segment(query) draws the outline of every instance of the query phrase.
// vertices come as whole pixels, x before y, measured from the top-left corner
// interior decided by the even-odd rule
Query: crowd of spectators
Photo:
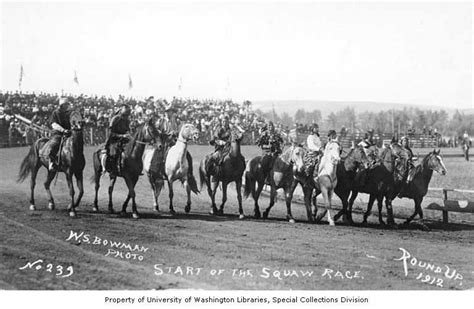
[[[152,115],[162,115],[166,109],[171,109],[178,125],[185,123],[193,123],[201,133],[202,142],[208,140],[213,129],[224,116],[228,116],[231,122],[250,132],[256,132],[264,123],[265,119],[257,115],[252,109],[251,101],[246,101],[241,104],[236,103],[231,100],[215,100],[209,99],[205,100],[174,98],[169,102],[165,99],[150,97],[144,99],[128,98],[121,96],[116,99],[104,96],[73,95],[69,96],[72,108],[80,111],[84,118],[87,134],[85,134],[86,144],[99,144],[105,140],[106,129],[110,120],[121,104],[128,104],[132,108],[131,123],[132,129],[137,127]],[[15,140],[21,140],[20,144],[32,142],[27,137],[33,126],[40,128],[47,132],[50,115],[57,106],[59,94],[44,93],[0,92],[0,128],[4,133],[8,127],[9,137],[16,144]],[[29,126],[15,118],[14,115],[20,115],[30,120],[33,125]]]

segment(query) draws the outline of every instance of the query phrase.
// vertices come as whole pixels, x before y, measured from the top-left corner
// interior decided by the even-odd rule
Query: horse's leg
[[[215,197],[217,190],[219,182],[218,181],[214,181],[214,182],[209,181],[210,183],[208,187],[209,188],[210,186],[211,207],[211,209],[210,214],[214,215],[218,214],[218,210],[215,201]],[[209,176],[209,179],[211,179],[211,176]]]
[[[405,223],[406,224],[410,223],[414,218],[417,214],[419,214],[421,219],[423,218],[423,214],[421,208],[421,203],[422,199],[418,198],[414,198],[415,208],[413,215],[408,218]]]
[[[173,204],[173,198],[174,194],[173,189],[173,181],[169,180],[168,179],[169,196],[169,212],[174,215],[176,212],[174,211]]]
[[[227,190],[228,182],[226,181],[222,181],[222,202],[219,209],[218,214],[222,215],[223,214],[224,206],[227,200]]]
[[[135,199],[136,194],[134,189],[138,180],[138,176],[131,178],[127,184],[127,185],[129,189],[129,196],[131,197],[132,201],[132,216],[134,219],[138,219],[139,217],[138,210],[137,212],[137,207]]]
[[[320,190],[326,205],[328,205],[328,198],[329,200],[328,194],[328,190],[326,187],[322,186],[321,186]],[[315,222],[320,222],[321,220],[326,214],[328,210],[328,208],[325,208],[323,212],[315,218]],[[315,200],[315,195],[314,198]]]
[[[392,226],[396,224],[395,223],[393,215],[392,203],[392,199],[386,197],[385,201],[387,212],[387,223]]]
[[[155,181],[151,174],[152,173],[147,173],[148,178],[150,185],[152,189],[153,195],[153,206],[157,212],[158,210],[159,212],[158,199],[156,192],[156,188]]]
[[[292,186],[290,187],[285,188],[285,197],[287,209],[287,220],[291,223],[295,223],[295,221],[292,215],[291,208],[291,203],[293,195]]]
[[[354,190],[351,190],[350,197],[348,204],[348,218],[351,223],[353,223],[352,212],[353,205],[355,200],[358,195],[358,192]]]
[[[36,179],[38,171],[41,166],[39,159],[35,159],[37,160],[37,162],[32,170],[31,174],[30,189],[30,210],[34,211],[35,209],[36,211],[34,196],[34,191],[36,183]]]
[[[78,207],[82,198],[84,193],[83,182],[83,175],[82,171],[75,174],[76,179],[76,183],[79,191],[77,199],[74,205],[74,208]]]
[[[305,206],[307,214],[307,217],[309,222],[313,222],[314,220],[313,216],[312,215],[312,207],[311,202],[312,188],[308,185],[304,185],[303,188],[303,194]]]
[[[314,193],[310,193],[313,195],[310,198],[312,199],[311,208],[311,209],[313,220],[315,223],[317,220],[317,213],[318,209],[317,204],[317,197],[321,192],[319,189],[315,188]]]
[[[191,188],[187,179],[186,181],[185,179],[184,184],[186,190],[187,196],[187,202],[185,208],[185,213],[189,213],[191,209]]]
[[[114,213],[113,205],[113,201],[112,196],[113,198],[113,191],[114,187],[117,177],[115,176],[110,175],[110,181],[108,189],[108,194],[109,198],[108,209],[109,213]]]
[[[52,210],[55,208],[54,200],[50,189],[50,185],[56,174],[56,172],[54,171],[48,171],[47,178],[44,184],[45,190],[47,191],[48,197],[48,202],[49,200],[48,207],[51,211]]]
[[[332,199],[334,192],[333,190],[329,190],[328,192],[327,207],[328,221],[330,226],[334,226],[335,224],[335,223],[331,215],[332,205]]]
[[[242,178],[239,178],[239,179],[235,181],[237,196],[238,203],[239,207],[239,219],[244,219],[245,216],[244,215],[242,204],[242,194],[241,190],[242,184]]]
[[[154,186],[155,205],[155,209],[158,213],[159,211],[159,205],[158,200],[161,193],[161,191],[164,185],[164,182],[161,178],[160,180],[155,180],[154,185]]]
[[[374,200],[375,202],[376,196],[374,194],[370,194],[369,202],[368,203],[366,212],[364,214],[363,219],[363,223],[364,225],[367,224],[367,219],[371,212],[373,206]]]
[[[268,217],[269,212],[274,205],[275,204],[275,200],[277,192],[275,185],[271,185],[270,197],[270,201],[269,205],[265,211],[264,211],[263,215],[263,219],[267,219]]]
[[[381,225],[385,225],[385,221],[384,223],[382,215],[383,201],[383,195],[379,196],[377,198],[378,211],[379,221],[380,226]]]
[[[96,169],[98,168],[94,166],[94,179],[95,191],[95,195],[93,205],[93,211],[96,212],[98,211],[98,193],[100,186],[100,184],[101,172]]]
[[[69,170],[67,173],[66,171],[66,176],[67,184],[69,189],[70,199],[71,199],[69,204],[67,208],[71,217],[73,217],[76,215],[74,209],[74,198],[75,192],[73,182],[73,176],[71,172]]]
[[[255,183],[254,181],[252,188],[252,193],[254,201],[254,218],[259,219],[261,218],[261,214],[259,209],[259,205],[258,203],[259,197],[263,189],[264,185],[264,183],[262,182],[257,182],[257,189],[255,189]]]
[[[351,212],[352,208],[349,212],[349,203],[348,201],[351,190],[345,189],[343,190],[336,192],[335,190],[336,196],[337,194],[340,199],[342,204],[343,209],[334,217],[335,222],[342,214],[343,218],[343,222],[352,225],[353,223]]]

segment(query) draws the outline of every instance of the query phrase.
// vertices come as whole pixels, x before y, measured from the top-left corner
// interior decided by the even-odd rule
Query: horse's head
[[[147,143],[154,144],[156,148],[160,151],[163,149],[163,141],[161,135],[159,131],[156,127],[155,122],[153,118],[148,119],[145,123],[141,129],[142,142]]]
[[[357,165],[362,165],[366,170],[369,166],[370,162],[363,147],[361,146],[360,146],[353,148],[353,152],[352,150],[353,156],[353,160],[356,164]]]
[[[237,129],[233,129],[231,132],[231,140],[236,142],[240,143],[243,137],[243,133],[241,130]]]
[[[76,110],[75,110],[70,113],[70,120],[71,130],[76,131],[81,131],[85,123],[85,122],[80,112]]]
[[[304,168],[304,156],[305,152],[303,148],[300,146],[298,146],[294,145],[296,146],[291,146],[291,148],[287,150],[290,151],[289,158],[289,163],[293,165],[293,170],[295,173],[299,173],[303,172]]]
[[[326,147],[324,152],[324,156],[326,156],[333,164],[337,164],[339,163],[341,159],[340,156],[341,152],[341,148],[340,144],[336,141],[331,141]]]
[[[191,140],[196,141],[199,137],[199,132],[193,124],[191,124],[187,123],[182,126],[180,132],[178,139],[184,142],[187,142]]]
[[[426,159],[426,163],[427,167],[433,170],[442,175],[446,175],[447,174],[447,170],[440,154],[440,150],[436,151],[437,150],[433,150],[433,151],[429,153]]]

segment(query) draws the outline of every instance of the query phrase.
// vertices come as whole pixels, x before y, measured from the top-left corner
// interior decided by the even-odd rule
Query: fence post
[[[442,211],[443,217],[443,223],[448,223],[448,212],[445,210]],[[444,199],[445,202],[447,199],[447,190],[445,189],[443,189]],[[446,205],[446,203],[443,204]]]

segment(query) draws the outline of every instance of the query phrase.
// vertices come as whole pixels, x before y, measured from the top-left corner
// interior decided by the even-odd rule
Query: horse
[[[79,112],[73,111],[70,116],[71,128],[71,137],[63,137],[60,148],[58,170],[48,171],[47,177],[44,186],[49,198],[48,208],[52,211],[55,207],[54,200],[50,188],[50,184],[58,172],[65,173],[68,185],[70,198],[71,200],[67,208],[71,217],[76,217],[76,212],[75,208],[79,206],[81,200],[84,192],[83,187],[83,172],[85,165],[85,160],[83,152],[83,122],[82,117]],[[31,172],[30,192],[30,210],[36,210],[34,195],[34,191],[38,170],[43,166],[48,170],[49,161],[48,154],[44,153],[49,147],[48,138],[41,138],[34,143],[30,148],[29,152],[22,161],[17,182],[23,182]],[[73,182],[73,176],[75,177],[79,193],[75,202],[74,200],[75,192]]]
[[[243,137],[243,132],[236,130],[232,130],[231,135],[231,144],[230,153],[223,158],[220,171],[217,175],[210,175],[205,168],[211,155],[208,155],[201,160],[199,169],[201,190],[204,184],[206,185],[209,196],[211,199],[211,207],[210,214],[223,214],[224,205],[227,200],[227,187],[230,182],[235,182],[236,186],[237,198],[239,206],[239,219],[243,219],[244,215],[242,205],[242,195],[241,191],[242,183],[242,177],[246,167],[245,159],[241,153],[241,148],[240,144]],[[215,197],[219,182],[222,182],[222,202],[219,209],[216,208]]]
[[[174,145],[175,141],[173,136],[165,133],[161,133],[161,138],[163,142],[163,147],[159,148],[154,145],[145,148],[143,159],[143,169],[146,174],[152,189],[153,195],[153,206],[156,211],[160,213],[158,199],[165,182],[166,178],[165,169],[165,163],[166,155],[171,146]],[[190,160],[190,155],[188,151],[188,161],[192,163]]]
[[[383,150],[375,165],[370,168],[359,171],[356,176],[349,203],[349,208],[348,215],[352,216],[352,206],[359,192],[370,194],[368,205],[363,220],[363,225],[367,224],[367,219],[371,212],[373,204],[377,199],[379,214],[379,224],[386,225],[382,218],[382,205],[384,197],[387,210],[388,218],[388,224],[395,225],[393,218],[392,201],[400,191],[402,183],[406,176],[407,166],[407,159],[406,154],[399,144],[394,144]],[[358,177],[363,177],[367,178],[363,186],[359,184]]]
[[[295,221],[291,213],[291,203],[293,195],[294,177],[294,173],[303,171],[304,165],[303,161],[304,149],[299,146],[293,145],[285,150],[282,154],[275,158],[274,162],[269,174],[271,190],[270,195],[270,203],[268,208],[264,211],[263,216],[264,219],[268,218],[269,212],[275,203],[276,191],[281,188],[284,190],[287,209],[287,219],[290,223],[294,223]],[[261,218],[258,202],[259,197],[265,183],[261,164],[262,156],[257,156],[248,162],[245,171],[245,182],[244,197],[247,199],[251,192],[254,200],[254,218]],[[259,186],[255,190],[255,184]]]
[[[132,198],[132,217],[138,219],[139,215],[137,210],[135,198],[135,187],[143,168],[142,157],[146,145],[150,145],[155,144],[160,150],[162,147],[162,141],[158,131],[155,126],[153,119],[151,118],[143,124],[138,127],[131,140],[126,143],[123,150],[119,156],[120,160],[119,164],[121,167],[118,173],[109,173],[110,181],[108,190],[109,200],[108,207],[109,213],[114,213],[112,198],[113,190],[117,177],[123,177],[128,188],[128,194],[123,204],[121,214],[125,217],[128,203]],[[91,179],[95,184],[95,196],[93,206],[93,211],[98,212],[98,193],[100,185],[100,179],[102,175],[101,154],[103,147],[99,147],[93,154],[93,160],[94,174]]]
[[[169,209],[171,214],[175,214],[173,206],[173,198],[174,194],[173,189],[173,182],[179,180],[183,183],[187,193],[187,203],[185,207],[185,212],[189,213],[191,206],[191,191],[198,195],[199,192],[196,181],[192,173],[193,166],[192,161],[187,158],[187,143],[192,140],[196,141],[199,137],[199,131],[191,124],[184,124],[181,128],[176,144],[171,147],[166,155],[165,164],[165,173],[169,190]]]
[[[422,201],[428,190],[428,187],[434,171],[444,176],[447,174],[447,170],[445,166],[439,150],[438,151],[434,150],[425,156],[421,164],[415,167],[414,176],[411,182],[403,184],[400,194],[398,196],[401,198],[409,198],[414,200],[415,208],[413,215],[408,218],[405,223],[406,224],[410,223],[418,213],[421,221],[423,218],[423,212],[421,206]]]
[[[316,187],[323,196],[326,206],[325,212],[316,219],[317,208],[312,208],[312,214],[313,218],[317,223],[327,212],[328,216],[328,221],[331,226],[335,225],[334,221],[331,216],[332,200],[333,195],[338,182],[337,173],[337,167],[340,161],[341,147],[338,141],[332,141],[327,144],[325,148],[324,153],[320,161],[318,169],[317,177],[314,178],[314,182]],[[307,208],[307,212],[309,215],[308,202],[306,199],[305,204]],[[312,195],[307,193],[305,198]],[[313,206],[316,207],[314,202]]]
[[[334,216],[334,221],[338,220],[340,216],[344,215],[344,221],[348,221],[352,224],[352,218],[348,212],[348,199],[350,195],[357,170],[362,166],[367,168],[369,161],[362,146],[355,147],[354,143],[351,149],[344,158],[343,157],[337,166],[336,175],[338,180],[334,192],[341,200],[343,207],[343,209]],[[308,221],[312,222],[316,220],[316,198],[321,192],[319,188],[313,180],[312,176],[301,173],[295,175],[297,182],[301,185],[303,189],[305,205],[308,217]],[[313,198],[313,203],[311,203],[311,198]]]

